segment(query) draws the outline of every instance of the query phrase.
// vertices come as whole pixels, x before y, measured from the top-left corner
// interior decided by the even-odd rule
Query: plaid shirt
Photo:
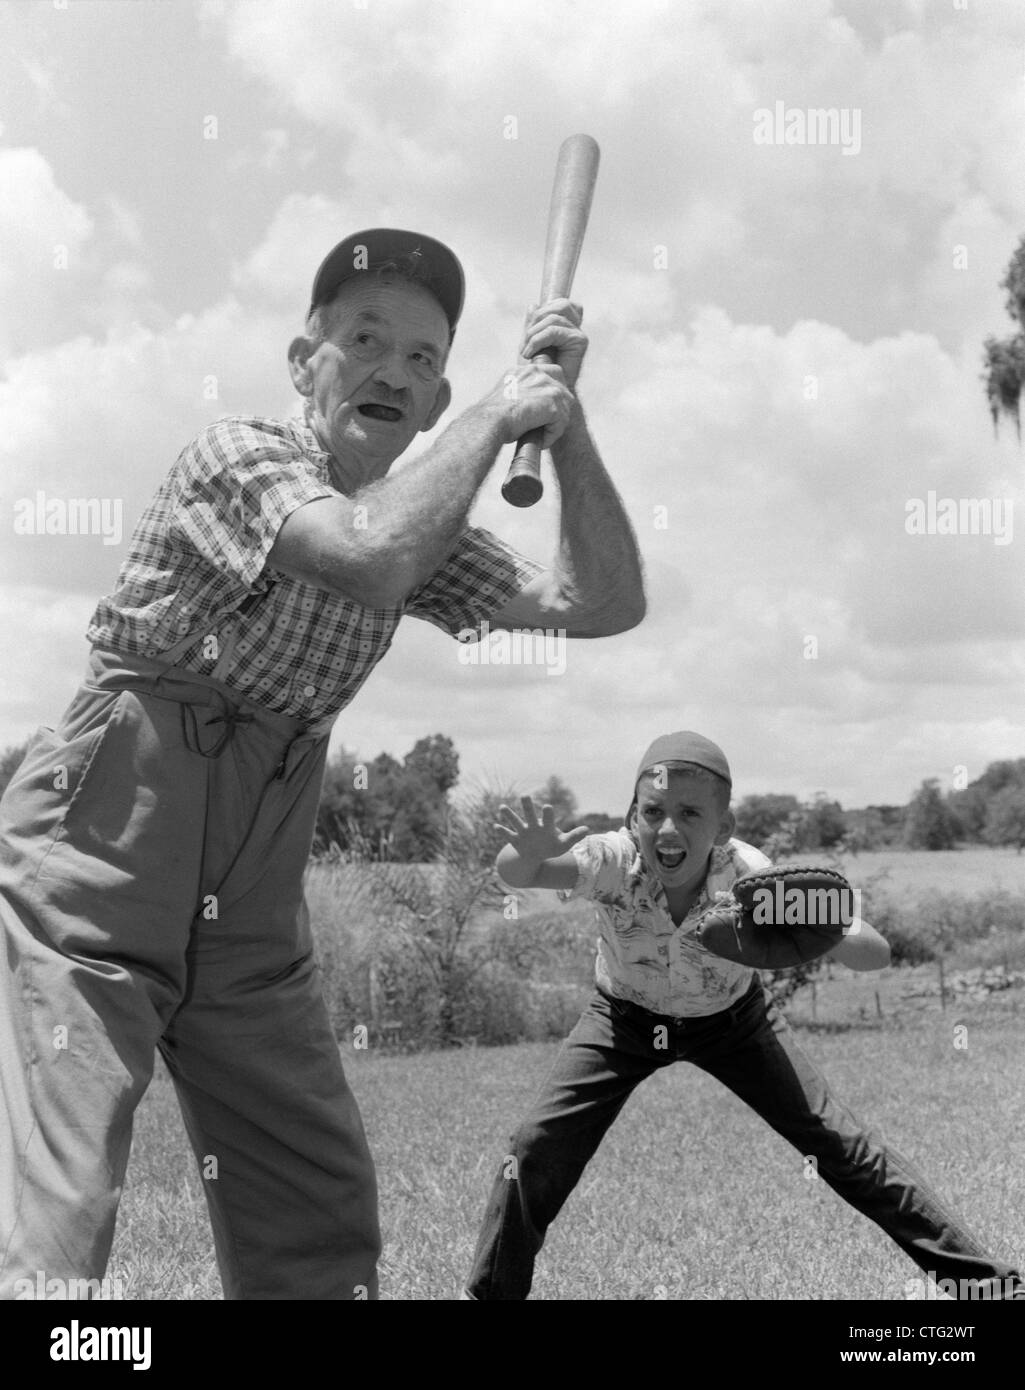
[[[340,496],[329,471],[332,461],[304,420],[229,417],[211,424],[183,451],[137,525],[114,591],[99,602],[86,635],[92,644],[155,659],[195,634],[173,663],[200,674],[212,675],[220,652],[230,649],[230,658],[218,677],[263,707],[313,723],[330,718],[349,703],[388,648],[400,619],[407,614],[427,620],[454,636],[492,616],[542,569],[480,528],[466,528],[447,561],[399,606],[375,610],[310,586],[266,566],[266,559],[284,519],[308,501]],[[251,601],[241,619],[227,620],[247,599]],[[234,647],[225,648],[225,640],[235,626]]]
[[[692,938],[700,917],[711,906],[718,892],[726,892],[740,874],[768,866],[770,862],[759,850],[735,839],[713,848],[702,893],[680,925],[673,924],[660,880],[648,870],[627,827],[617,831],[589,836],[572,847],[579,871],[575,888],[559,893],[560,898],[584,897],[594,902],[599,928],[595,974],[597,985],[611,996],[626,999],[655,1013],[675,1017],[703,1017],[727,1008],[750,986],[754,971],[714,955]]]

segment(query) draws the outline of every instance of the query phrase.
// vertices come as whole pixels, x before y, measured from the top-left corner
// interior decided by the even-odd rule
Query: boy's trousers
[[[866,1129],[832,1097],[823,1077],[798,1048],[786,1022],[757,978],[745,996],[729,1009],[708,1017],[676,1021],[597,992],[568,1039],[526,1120],[515,1133],[490,1195],[467,1290],[476,1300],[514,1300],[528,1297],[536,1257],[548,1229],[635,1086],[658,1069],[680,1059],[692,1062],[722,1082],[806,1157],[814,1157],[820,1177],[850,1204],[879,1225],[916,1264],[936,1278],[978,1282],[979,1297],[1020,1297],[1021,1283],[1012,1267],[994,1261],[903,1157]],[[958,1283],[960,1296],[968,1298],[970,1285]]]
[[[150,1081],[158,1046],[172,1075],[208,1203],[225,1297],[237,1299],[374,1299],[379,1238],[373,1165],[322,997],[302,891],[327,749],[327,732],[263,710],[214,680],[142,659],[94,651],[86,678],[57,730],[40,729],[0,806],[0,1101],[0,1298],[24,1297],[38,1279],[100,1279],[107,1264],[130,1146],[133,1112]]]

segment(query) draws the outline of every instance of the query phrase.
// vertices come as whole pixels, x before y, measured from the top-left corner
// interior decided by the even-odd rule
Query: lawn
[[[967,894],[972,894],[1000,888],[1025,894],[1025,854],[1019,854],[1013,849],[999,849],[974,846],[959,850],[935,851],[880,850],[845,856],[843,869],[856,886],[880,878],[888,892],[913,894],[931,889]]]
[[[533,1296],[544,1300],[900,1299],[918,1271],[878,1230],[804,1173],[800,1157],[718,1084],[684,1063],[651,1078],[635,1093],[553,1229],[540,1261]],[[1019,989],[950,1011],[933,1006],[881,1024],[871,1008],[851,1012],[853,1025],[799,1035],[843,1099],[921,1166],[940,1192],[952,1199],[993,1250],[1025,1257],[1025,1179],[1019,1153],[1025,1118],[1022,1053],[1025,1002]],[[507,1135],[551,1064],[556,1045],[539,1043],[394,1056],[346,1050],[346,1068],[360,1103],[378,1167],[385,1247],[381,1270],[382,1299],[445,1300],[457,1297],[468,1266],[489,1182],[504,1153]],[[136,1138],[111,1264],[129,1299],[217,1299],[221,1295],[212,1256],[199,1177],[182,1133],[170,1081],[161,1069],[137,1116]],[[849,984],[868,1004],[874,1000],[873,976]],[[954,1047],[954,1024],[962,1025],[967,1047]]]

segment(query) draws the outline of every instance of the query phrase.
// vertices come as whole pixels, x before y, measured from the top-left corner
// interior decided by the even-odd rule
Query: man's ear
[[[296,390],[303,396],[311,396],[313,389],[313,376],[310,360],[318,345],[312,340],[304,336],[298,336],[290,343],[287,354],[291,379]]]
[[[439,382],[435,401],[425,422],[420,428],[420,432],[426,432],[433,428],[450,404],[452,395],[449,380],[443,377]]]
[[[719,833],[716,835],[715,843],[721,845],[726,843],[732,837],[736,827],[736,818],[732,810],[727,810],[724,814],[720,821]]]

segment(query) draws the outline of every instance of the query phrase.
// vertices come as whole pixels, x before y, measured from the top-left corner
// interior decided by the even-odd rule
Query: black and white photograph
[[[0,1302],[34,1364],[110,1362],[157,1374],[183,1352],[159,1327],[189,1332],[188,1302],[678,1301],[701,1305],[683,1328],[738,1328],[736,1305],[761,1304],[753,1329],[814,1299],[830,1318],[806,1334],[815,1364],[997,1362],[1001,1301],[1025,1300],[1025,587],[1021,395],[1025,382],[1025,10],[1014,0],[6,0],[0,3],[0,641],[7,655],[0,691]]]

